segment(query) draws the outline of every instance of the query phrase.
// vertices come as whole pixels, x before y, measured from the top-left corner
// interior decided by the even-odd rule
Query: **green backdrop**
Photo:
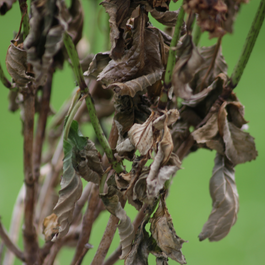
[[[249,122],[249,131],[255,138],[257,148],[259,155],[256,160],[236,167],[236,179],[240,200],[240,209],[237,222],[232,228],[228,236],[219,242],[211,243],[207,241],[199,242],[198,236],[211,211],[211,200],[208,188],[212,170],[215,153],[204,150],[200,150],[186,158],[183,163],[183,169],[179,171],[173,181],[167,201],[168,208],[172,216],[177,235],[190,242],[184,244],[183,251],[189,265],[236,265],[265,264],[264,250],[265,244],[265,194],[263,190],[265,186],[264,170],[265,158],[264,116],[265,112],[263,108],[265,96],[265,26],[263,26],[243,76],[235,91],[245,108],[246,118]],[[0,152],[0,213],[3,224],[8,229],[15,200],[23,181],[23,149],[21,131],[21,125],[19,111],[11,114],[8,110],[8,91],[0,82],[0,113],[1,117]],[[258,0],[253,0],[247,5],[243,5],[235,25],[235,31],[233,35],[228,35],[223,38],[223,53],[228,64],[228,73],[231,73],[241,52],[242,46],[249,30],[259,4]],[[91,1],[82,1],[86,13],[84,35],[88,38],[99,32],[98,38],[90,44],[95,52],[103,51],[105,47],[103,37],[107,18],[102,7],[98,7],[95,14]],[[0,61],[7,75],[4,62],[7,49],[15,31],[19,29],[20,14],[17,2],[6,15],[0,17]],[[73,75],[69,66],[65,64],[63,71],[57,71],[53,82],[52,103],[54,109],[58,110],[63,101],[69,96],[75,85]],[[94,245],[94,249],[89,250],[82,264],[90,264],[103,233],[110,213],[104,212],[94,225],[89,243]],[[60,253],[59,264],[69,264],[73,256],[73,250],[65,248]],[[208,40],[208,34],[204,32],[200,45],[212,45],[217,39]],[[137,212],[128,204],[125,209],[132,220]],[[114,251],[119,241],[117,233],[114,241],[110,248],[109,254]],[[178,4],[171,3],[171,9],[177,8]],[[150,264],[155,264],[155,259],[151,257]],[[18,244],[22,249],[22,239]],[[171,259],[168,264],[176,264]],[[88,130],[89,136],[94,134]],[[15,264],[21,264],[17,259]],[[118,264],[124,264],[120,260]],[[101,27],[96,24],[100,23]]]

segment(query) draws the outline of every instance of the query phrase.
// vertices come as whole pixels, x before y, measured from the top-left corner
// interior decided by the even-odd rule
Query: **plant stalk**
[[[26,1],[27,0],[19,0],[19,2],[21,13],[23,17],[23,40],[25,40],[29,33],[30,29],[29,23],[28,8]]]
[[[198,25],[196,21],[195,20],[194,27],[192,33],[192,39],[195,46],[199,46],[197,45],[199,44],[202,32],[200,26]]]
[[[236,87],[238,84],[245,68],[250,56],[254,46],[265,17],[265,1],[261,0],[260,5],[257,11],[256,15],[244,44],[242,52],[236,65],[231,76],[231,81],[229,85],[232,89]]]

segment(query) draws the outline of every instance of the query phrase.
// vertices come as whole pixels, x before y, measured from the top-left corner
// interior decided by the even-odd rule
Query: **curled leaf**
[[[43,233],[45,237],[45,241],[51,241],[54,236],[59,233],[59,229],[58,222],[56,214],[53,213],[45,218],[43,222]]]
[[[182,245],[185,241],[179,237],[177,235],[174,228],[171,217],[169,213],[165,203],[164,198],[161,198],[158,208],[151,220],[151,232],[154,239],[156,240],[157,244],[166,255],[170,258],[182,264],[186,264],[185,258],[181,251]]]
[[[197,49],[192,42],[192,37],[186,34],[182,41],[181,45],[177,50],[178,59],[174,68],[172,78],[172,84],[174,89],[174,93],[181,98],[186,99],[190,99],[192,95],[192,90],[189,85],[195,74],[203,62],[204,61],[202,57],[199,53]]]
[[[172,109],[163,115],[159,117],[153,121],[153,125],[156,129],[161,130],[164,128],[165,120],[168,127],[169,126],[175,122],[176,122],[179,117],[179,113],[177,109]]]
[[[12,40],[10,45],[7,51],[6,60],[6,66],[8,71],[10,75],[14,80],[17,86],[23,88],[31,81],[34,81],[34,77],[28,73],[27,58],[27,54],[24,48],[23,49],[23,44],[17,44],[17,40]]]
[[[218,241],[225,237],[229,232],[231,228],[235,223],[237,219],[237,214],[239,209],[239,205],[238,194],[235,182],[235,172],[233,167],[231,163],[223,156],[217,153],[215,160],[215,164],[212,177],[210,181],[210,193],[212,198],[212,202],[213,208],[208,220],[204,225],[203,229],[199,236],[200,242],[208,237],[210,241]]]
[[[124,259],[129,253],[131,249],[132,241],[133,241],[135,236],[134,232],[134,228],[131,222],[129,217],[127,216],[125,211],[121,206],[118,195],[116,193],[115,195],[115,190],[110,187],[109,186],[108,193],[106,194],[100,194],[101,197],[104,204],[109,212],[117,217],[120,221],[118,225],[119,234],[120,238],[120,243],[122,247],[122,254],[119,259]]]

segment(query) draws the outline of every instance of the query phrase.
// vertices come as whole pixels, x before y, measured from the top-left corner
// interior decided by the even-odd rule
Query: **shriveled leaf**
[[[172,109],[168,111],[166,113],[153,121],[153,125],[156,129],[161,130],[164,128],[165,120],[168,127],[169,126],[175,122],[176,122],[179,117],[179,113],[177,109]]]
[[[215,164],[212,177],[210,181],[210,193],[212,198],[212,202],[213,208],[208,220],[205,224],[199,236],[200,241],[201,241],[207,238],[211,241],[218,241],[225,237],[229,232],[231,228],[235,223],[237,219],[237,214],[239,209],[239,205],[238,194],[235,182],[235,172],[233,167],[231,163],[223,156],[217,153],[215,160]]]
[[[96,148],[94,143],[92,141],[88,140],[86,145],[83,149],[79,150],[76,148],[74,148],[74,166],[76,170],[77,173],[87,181],[90,181],[94,183],[99,184],[99,181],[104,172],[100,158],[100,155]]]
[[[194,90],[198,92],[205,88],[209,87],[217,76],[221,73],[227,74],[227,65],[225,60],[222,54],[221,47],[221,45],[219,49],[216,56],[215,61],[213,66],[211,66],[214,55],[216,51],[216,43],[215,45],[208,47],[202,47],[199,49],[199,53],[200,53],[204,60],[203,64],[201,65],[200,69],[196,74],[193,81],[191,82],[191,86]]]
[[[16,0],[0,0],[0,15],[4,15],[7,11],[11,9],[14,2],[15,4]]]
[[[132,241],[133,241],[135,236],[134,232],[134,228],[130,220],[125,211],[121,206],[118,195],[116,193],[115,195],[115,190],[111,189],[110,190],[110,186],[107,194],[100,194],[101,197],[107,210],[112,214],[116,216],[120,221],[118,225],[119,234],[120,238],[120,243],[122,247],[122,254],[119,259],[124,259],[129,253],[131,250]]]
[[[134,150],[135,148],[135,147],[131,142],[129,138],[126,138],[123,142],[119,143],[116,147],[117,152],[119,153],[130,152]]]
[[[10,45],[7,51],[6,60],[6,66],[8,71],[10,75],[14,80],[17,86],[23,88],[31,81],[34,81],[34,77],[28,73],[27,60],[27,54],[24,48],[23,49],[23,44],[17,44],[17,40],[12,40]]]
[[[51,241],[54,236],[59,233],[59,227],[57,218],[56,214],[53,213],[45,218],[43,222],[43,230],[42,232],[45,237],[45,241]]]
[[[115,175],[115,179],[117,187],[119,190],[123,190],[127,189],[131,180],[132,176],[131,172],[128,173],[124,174],[126,173],[117,174]]]
[[[77,44],[82,37],[83,24],[84,20],[84,14],[82,5],[80,0],[72,0],[71,3],[71,5],[68,11],[69,11],[69,14],[70,18],[68,24],[68,30],[67,30],[71,37],[72,37],[74,44]]]
[[[117,93],[121,95],[121,96],[128,95],[133,98],[136,94],[136,93],[140,91],[145,92],[147,87],[149,87],[162,78],[162,72],[163,71],[159,70],[158,71],[145,75],[141,76],[130,81],[128,81],[124,83],[112,83],[112,84],[107,87],[111,89],[112,89]]]
[[[227,112],[225,107],[228,103],[224,102],[219,111],[219,117],[218,124],[219,132],[222,137],[225,144],[225,153],[228,159],[235,165],[249,161],[250,161],[256,158],[258,154],[255,145],[254,139],[249,133],[245,132],[232,123],[228,121],[227,116]]]
[[[172,219],[170,215],[166,206],[164,198],[161,198],[159,204],[158,208],[151,220],[151,232],[154,239],[156,240],[157,244],[166,255],[170,258],[182,264],[186,264],[185,258],[181,251],[182,245],[185,241],[179,237],[177,235],[173,226]]]
[[[183,142],[189,135],[190,134],[189,130],[189,126],[187,122],[182,119],[178,121],[173,125],[172,131],[171,129],[171,134],[174,145],[173,152],[176,152]]]
[[[124,50],[124,41],[122,37],[123,35],[124,28],[126,25],[126,21],[128,20],[130,13],[130,0],[119,1],[117,0],[106,0],[101,3],[109,15],[110,33],[111,48],[111,52],[110,54],[111,58],[115,60],[119,59],[122,55]]]
[[[148,265],[149,245],[149,234],[145,231],[144,224],[142,224],[139,228],[133,245],[131,250],[129,254],[126,258],[125,261],[125,265]]]
[[[152,113],[148,119],[147,119],[145,123],[141,124],[134,124],[130,130],[129,129],[128,135],[131,142],[139,151],[141,155],[144,155],[148,153],[148,152],[151,148],[153,144],[153,132],[152,123],[154,116]]]
[[[146,180],[148,176],[149,172],[149,168],[148,170],[143,170],[141,174],[135,184],[133,188],[133,200],[137,200],[137,199],[142,202],[144,202],[146,198],[147,195],[145,194],[147,193],[146,188],[147,185]]]
[[[174,90],[175,95],[179,97],[187,100],[191,98],[192,94],[192,90],[189,85],[195,74],[203,62],[204,61],[202,57],[199,53],[196,46],[192,42],[192,37],[189,35],[187,35],[183,38],[181,46],[177,50],[178,59],[174,68],[172,78],[172,83]]]
[[[84,75],[85,77],[89,77],[91,76],[95,78],[97,78],[97,77],[102,70],[106,67],[111,59],[110,57],[110,53],[108,52],[102,52],[104,53],[99,53],[95,55],[92,61],[89,66],[88,70],[85,73],[84,71]]]
[[[59,231],[58,238],[60,238],[67,234],[70,225],[73,217],[73,212],[75,204],[80,197],[82,193],[82,183],[80,177],[75,170],[74,165],[75,162],[73,161],[75,153],[75,149],[82,150],[86,147],[87,142],[87,138],[80,136],[78,130],[78,123],[75,121],[73,121],[70,130],[68,139],[64,140],[63,147],[65,156],[63,162],[63,175],[61,181],[61,189],[59,192],[59,199],[57,203],[54,208],[54,212],[58,217]]]

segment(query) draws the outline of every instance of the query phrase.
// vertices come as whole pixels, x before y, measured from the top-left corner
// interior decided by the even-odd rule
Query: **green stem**
[[[198,46],[202,32],[201,31],[200,25],[199,27],[197,23],[195,20],[194,27],[192,33],[192,39],[195,46]]]
[[[68,118],[67,119],[64,129],[64,140],[67,140],[68,138],[69,133],[71,125],[75,115],[82,103],[82,100],[79,100],[72,109],[72,111],[70,113]]]
[[[108,169],[107,169],[102,176],[100,183],[99,189],[99,193],[102,194],[104,193],[104,187],[109,171]]]
[[[7,78],[6,78],[1,65],[0,63],[0,79],[4,86],[10,89],[11,87],[12,89],[12,85]]]
[[[81,93],[87,93],[88,91],[86,84],[84,80],[82,69],[80,64],[77,52],[74,44],[70,35],[66,33],[64,35],[64,43],[68,54],[71,60],[73,68],[74,73],[81,91]]]
[[[230,87],[235,88],[238,84],[243,73],[245,67],[248,61],[255,43],[261,27],[264,20],[265,12],[265,0],[261,0],[260,5],[258,9],[250,30],[246,39],[239,59],[235,67],[231,76],[231,82],[229,85]]]
[[[79,61],[77,52],[71,37],[66,33],[65,32],[64,39],[64,43],[66,47],[69,56],[72,62],[73,68],[80,88],[81,96],[86,96],[86,103],[88,110],[91,122],[93,126],[96,135],[109,161],[112,165],[114,169],[117,173],[120,173],[124,171],[124,168],[121,163],[117,162],[114,157],[112,151],[112,150],[100,125],[92,99],[90,95],[82,73],[82,70]]]
[[[178,42],[180,35],[181,28],[183,23],[184,15],[185,13],[182,5],[181,5],[177,19],[174,33],[173,37],[171,41],[168,59],[165,75],[164,82],[164,86],[160,97],[159,108],[163,108],[164,110],[166,104],[168,100],[168,90],[169,90],[171,86],[172,74],[173,70],[176,60],[176,46]]]
[[[28,9],[28,7],[26,1],[27,0],[19,0],[20,8],[23,19],[23,39],[24,41],[27,36],[28,36],[30,28],[29,23]]]
[[[77,89],[76,93],[75,93],[70,106],[69,108],[66,116],[69,116],[72,111],[72,110],[74,107],[77,101],[80,96],[80,91],[78,90]]]

